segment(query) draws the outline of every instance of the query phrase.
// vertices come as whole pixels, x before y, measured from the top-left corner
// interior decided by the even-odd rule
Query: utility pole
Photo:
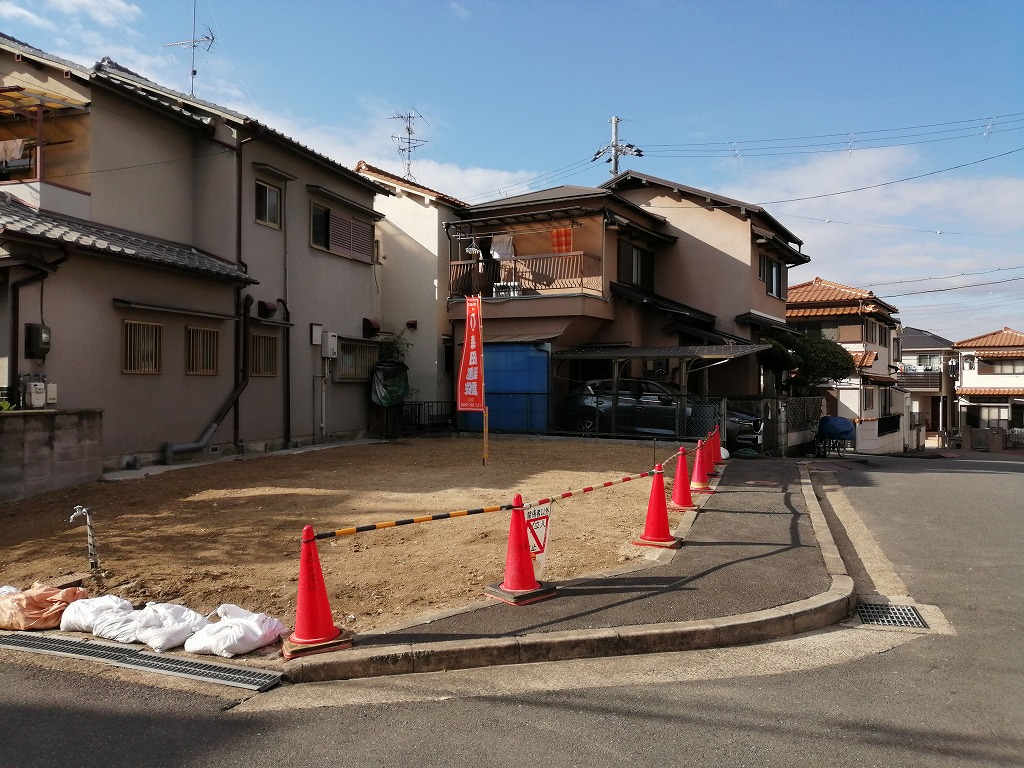
[[[422,115],[414,110],[409,113],[397,113],[390,118],[401,120],[405,123],[404,135],[400,134],[393,134],[392,138],[399,144],[398,151],[403,158],[405,169],[405,180],[416,181],[411,173],[412,151],[428,142],[425,140],[414,138],[414,132],[413,124],[416,119],[422,119],[426,122]]]
[[[610,172],[613,176],[618,175],[619,169],[618,161],[620,156],[626,155],[638,157],[642,157],[644,152],[632,144],[624,143],[620,143],[618,139],[618,125],[620,118],[614,115],[610,121],[612,125],[611,143],[596,152],[592,158],[591,162],[595,161],[605,154],[609,155],[605,162],[613,164]]]

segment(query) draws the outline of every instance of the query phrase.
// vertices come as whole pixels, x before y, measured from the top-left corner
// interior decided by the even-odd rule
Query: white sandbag
[[[94,636],[111,641],[128,644],[137,643],[138,623],[142,613],[141,609],[129,611],[108,611],[97,616],[94,621],[92,631]]]
[[[264,613],[253,613],[232,604],[222,604],[217,610],[220,621],[208,624],[198,630],[184,642],[184,648],[186,652],[198,654],[213,654],[229,658],[235,655],[247,653],[275,642],[285,630],[284,625],[276,619]]]
[[[11,585],[0,586],[0,597],[11,594],[17,593],[21,591],[19,588]]]
[[[149,603],[143,609],[139,620],[138,641],[144,643],[157,652],[162,652],[181,646],[190,635],[210,622],[203,616],[185,606],[165,603]]]
[[[116,595],[105,595],[100,597],[81,599],[69,604],[61,616],[60,630],[70,632],[93,632],[95,622],[105,614],[112,612],[121,613],[133,610],[133,605],[128,601]]]

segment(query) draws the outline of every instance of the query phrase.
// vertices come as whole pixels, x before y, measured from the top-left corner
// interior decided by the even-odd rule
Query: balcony
[[[598,297],[602,295],[603,281],[601,258],[581,251],[567,253],[532,255],[503,260],[455,261],[450,263],[449,282],[451,296],[481,295],[485,297],[512,298],[524,296],[585,294]]]
[[[913,391],[932,391],[938,393],[942,387],[942,372],[938,371],[904,371],[897,374],[897,385],[903,388]]]

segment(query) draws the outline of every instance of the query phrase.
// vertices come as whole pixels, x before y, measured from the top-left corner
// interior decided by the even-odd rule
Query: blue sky
[[[55,55],[89,66],[105,56],[159,83],[241,111],[352,167],[360,159],[403,175],[406,171],[394,137],[405,132],[401,114],[417,114],[410,170],[417,181],[472,203],[560,184],[597,185],[610,178],[610,165],[590,158],[611,141],[611,116],[619,116],[619,139],[643,149],[644,157],[622,157],[620,169],[628,168],[761,205],[802,239],[811,263],[789,273],[792,284],[818,277],[871,290],[899,308],[904,325],[927,329],[956,341],[1008,326],[1024,332],[1024,5],[1020,0],[847,0],[676,0],[320,0],[17,0],[0,0],[0,30]],[[216,37],[213,46],[167,45],[208,35]],[[189,77],[193,52],[197,75]]]

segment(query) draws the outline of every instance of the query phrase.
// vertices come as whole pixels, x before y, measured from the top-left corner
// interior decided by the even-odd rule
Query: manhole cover
[[[144,670],[249,689],[261,692],[279,684],[282,674],[274,672],[213,662],[206,662],[141,651],[134,648],[78,639],[37,635],[19,632],[0,636],[0,646],[17,650],[65,656],[103,662],[123,667]]]
[[[905,605],[859,603],[857,607],[857,613],[863,623],[868,624],[902,627],[929,628],[914,606]]]

